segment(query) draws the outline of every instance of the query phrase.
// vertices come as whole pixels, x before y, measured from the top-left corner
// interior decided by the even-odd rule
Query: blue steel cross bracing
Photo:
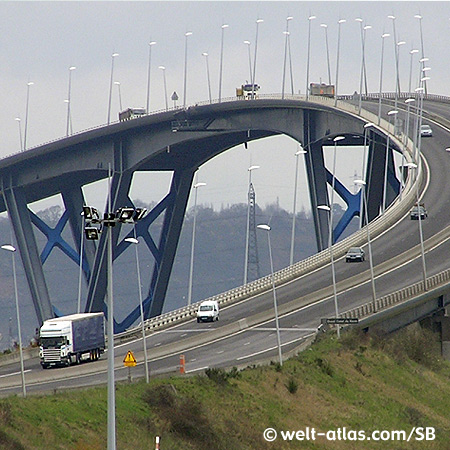
[[[361,190],[354,194],[352,193],[335,177],[334,182],[335,190],[342,199],[346,204],[347,208],[345,212],[336,226],[333,231],[333,243],[335,243],[339,238],[351,221],[355,216],[360,216],[361,196]],[[331,187],[333,183],[333,175],[327,168],[326,170],[327,182]]]
[[[32,223],[46,236],[47,242],[40,256],[42,264],[45,263],[53,249],[56,247],[60,248],[64,253],[78,265],[80,264],[80,255],[62,238],[62,233],[68,221],[69,217],[67,209],[60,218],[55,228],[52,228],[48,225],[32,211],[30,209],[29,211]],[[89,277],[90,269],[85,258],[83,258],[83,270],[88,278]]]
[[[141,221],[136,223],[136,237],[142,237],[146,243],[155,260],[154,273],[158,273],[161,260],[164,249],[164,245],[160,248],[158,248],[150,234],[149,229],[152,223],[173,203],[174,199],[173,192],[169,192]],[[140,316],[140,305],[137,305],[125,319],[121,322],[117,322],[114,318],[114,330],[124,330],[131,326]],[[153,297],[154,284],[156,283],[156,277],[153,275],[149,295],[143,301],[144,316],[147,320],[149,313],[151,304]],[[117,246],[114,255],[114,260],[118,257],[132,244],[124,240],[130,237],[134,237],[134,230],[131,230]],[[162,242],[166,241],[163,238]]]

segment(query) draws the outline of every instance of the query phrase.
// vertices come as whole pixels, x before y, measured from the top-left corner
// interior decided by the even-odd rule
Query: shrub
[[[298,388],[298,383],[296,379],[292,377],[291,377],[286,385],[286,387],[289,393],[294,394],[297,392]]]

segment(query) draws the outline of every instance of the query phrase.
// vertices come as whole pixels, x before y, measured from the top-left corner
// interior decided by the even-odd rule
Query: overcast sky
[[[114,81],[119,81],[123,107],[145,106],[149,42],[156,41],[152,49],[150,109],[156,111],[165,108],[162,71],[157,66],[165,65],[169,95],[176,90],[182,102],[184,64],[185,32],[193,32],[188,38],[187,104],[208,100],[205,52],[208,51],[213,99],[217,98],[222,24],[230,25],[224,31],[224,56],[222,97],[234,96],[236,87],[249,79],[248,39],[253,64],[257,18],[265,21],[259,25],[256,80],[264,94],[281,92],[285,39],[286,17],[292,16],[289,26],[295,92],[305,93],[308,31],[308,16],[317,16],[311,23],[311,47],[310,82],[328,81],[324,23],[327,24],[332,82],[335,82],[338,19],[347,19],[341,28],[339,93],[352,93],[359,90],[361,51],[360,24],[354,20],[361,16],[364,24],[373,27],[366,32],[366,58],[369,92],[379,92],[381,36],[384,31],[392,35],[385,40],[384,90],[393,91],[395,78],[393,24],[388,15],[395,15],[397,42],[405,41],[399,52],[399,68],[402,90],[407,89],[411,48],[421,49],[419,20],[413,15],[422,14],[423,44],[431,71],[428,92],[450,95],[448,45],[450,37],[450,2],[344,2],[220,1],[214,2],[126,1],[2,2],[0,6],[0,84],[2,104],[0,111],[0,157],[19,151],[19,116],[22,134],[25,126],[27,82],[31,81],[29,103],[27,146],[32,147],[65,135],[66,126],[69,66],[77,67],[72,73],[71,106],[74,132],[103,124],[107,119],[111,56],[114,51],[120,54],[115,60]],[[247,172],[250,162],[262,167],[252,175],[258,202],[262,205],[279,200],[281,207],[291,210],[296,143],[286,138],[271,138],[264,142],[250,144],[251,152],[241,146],[217,158],[200,169],[199,180],[208,183],[199,194],[199,202],[217,207],[237,202],[246,202]],[[168,186],[168,176],[138,176],[131,196],[148,202],[164,195]],[[343,183],[350,186],[354,170],[361,172],[358,156],[349,148],[338,173]],[[309,209],[304,167],[300,164],[300,204]],[[116,120],[119,109],[119,89],[114,85],[111,116]],[[88,192],[88,200],[96,206],[101,201],[98,195]],[[419,68],[417,55],[412,63],[415,79]],[[355,161],[355,168],[347,162]]]

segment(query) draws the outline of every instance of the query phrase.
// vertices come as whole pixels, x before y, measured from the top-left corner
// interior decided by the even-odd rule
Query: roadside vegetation
[[[118,384],[116,398],[117,428],[117,449],[155,449],[155,436],[161,436],[161,450],[326,449],[450,449],[450,363],[440,360],[438,336],[415,325],[387,338],[370,337],[355,331],[343,334],[339,341],[332,335],[324,335],[309,349],[285,362],[282,367],[277,363],[259,367],[249,367],[243,370],[210,368],[204,375],[154,378],[148,386],[142,381],[127,384]],[[56,449],[94,450],[106,448],[106,387],[44,395],[0,399],[0,446],[1,450]],[[408,433],[414,427],[434,427],[436,439],[432,441],[384,442],[327,441],[324,437],[317,437],[315,441],[298,441],[284,442],[280,438],[270,443],[263,440],[263,432],[268,426],[278,430],[303,430],[314,427],[319,433],[344,427],[348,430],[404,430]]]

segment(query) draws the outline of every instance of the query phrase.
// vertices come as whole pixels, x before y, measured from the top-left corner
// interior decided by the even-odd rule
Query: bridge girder
[[[79,238],[83,226],[81,216],[77,215],[77,210],[84,201],[82,191],[83,185],[108,177],[108,168],[112,167],[111,199],[113,208],[130,205],[129,191],[134,171],[168,170],[173,172],[171,192],[165,202],[157,207],[165,214],[163,229],[158,245],[148,235],[145,240],[156,261],[154,271],[149,283],[149,295],[146,300],[146,315],[151,316],[161,314],[194,173],[206,161],[234,146],[262,137],[285,134],[300,142],[309,152],[307,156],[307,172],[319,251],[327,245],[328,217],[317,212],[317,205],[328,202],[327,184],[329,177],[324,165],[323,146],[329,139],[340,134],[360,137],[364,132],[362,120],[334,109],[299,101],[260,100],[256,102],[238,102],[196,107],[153,115],[76,135],[0,161],[0,177],[3,184],[13,176],[15,183],[15,191],[20,192],[23,210],[27,203],[61,193],[69,216],[69,222],[78,252],[82,246]],[[102,236],[97,247],[91,243],[83,247],[86,263],[85,276],[90,280],[86,311],[105,310],[104,299],[106,288],[106,240]],[[43,311],[37,316],[40,321],[53,314],[43,278],[42,288],[33,299]],[[3,204],[0,200],[0,212],[6,209],[13,215],[15,206],[7,189],[3,188]],[[188,120],[197,126],[186,131],[176,131],[173,127],[174,121]],[[120,226],[116,226],[113,235],[114,254],[124,250],[123,242],[118,242]],[[134,311],[118,326],[117,331],[132,324],[137,317]],[[16,236],[24,231],[15,218],[13,224]],[[378,167],[375,163],[371,169],[372,173]],[[141,235],[145,235],[145,230],[141,229]]]

